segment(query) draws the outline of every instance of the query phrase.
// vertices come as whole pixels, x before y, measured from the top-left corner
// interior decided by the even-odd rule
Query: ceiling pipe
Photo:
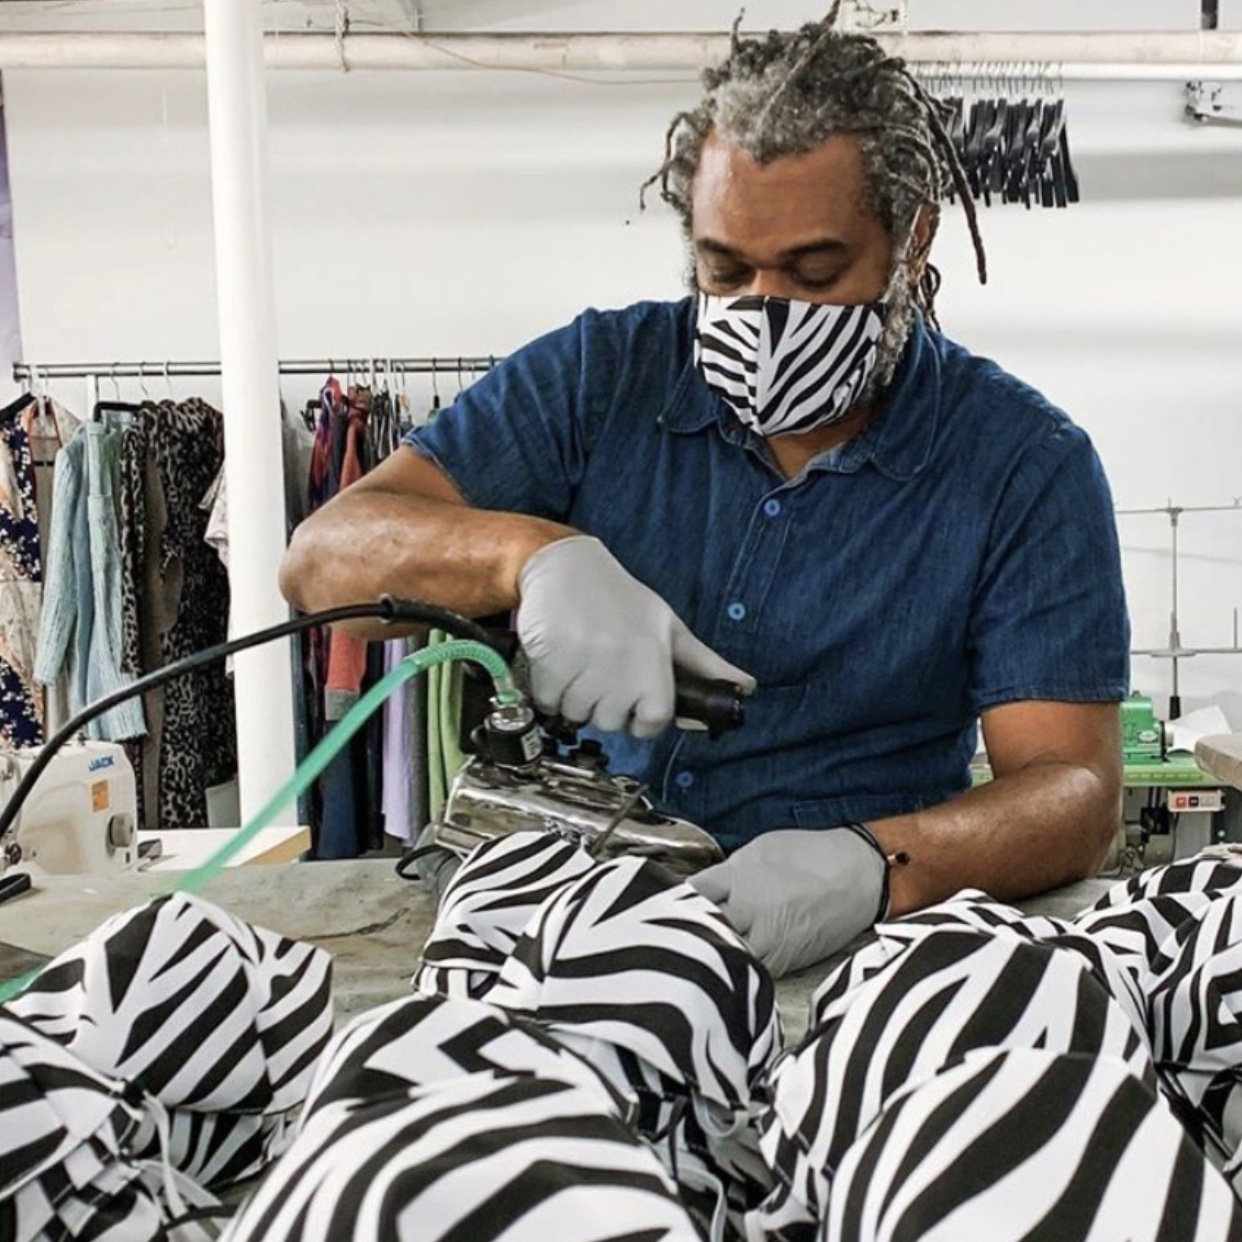
[[[509,70],[544,72],[694,72],[722,60],[729,48],[727,33],[437,34],[268,34],[263,50],[268,68],[301,71],[382,70],[402,71]],[[1064,78],[1121,78],[1177,81],[1189,77],[1242,78],[1242,31],[1203,30],[1174,32],[1080,33],[925,33],[876,35],[885,48],[911,62],[961,62],[966,72],[985,74],[994,66],[1048,63],[1060,66]],[[205,63],[204,36],[192,33],[71,33],[0,33],[0,69],[202,69]]]

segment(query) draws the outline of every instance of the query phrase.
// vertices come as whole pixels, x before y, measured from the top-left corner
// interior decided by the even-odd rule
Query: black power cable
[[[379,619],[390,625],[423,623],[495,649],[497,636],[476,623],[452,611],[422,603],[384,596],[376,602],[344,606],[306,614],[254,633],[206,649],[172,663],[87,706],[64,725],[43,747],[0,812],[0,842],[4,841],[36,783],[57,753],[92,721],[119,704],[202,667],[232,655],[313,628],[357,619]]]

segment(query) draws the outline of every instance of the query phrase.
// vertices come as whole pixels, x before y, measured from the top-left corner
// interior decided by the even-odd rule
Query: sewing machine
[[[54,758],[21,809],[19,817],[0,845],[0,875],[20,864],[24,870],[53,874],[95,873],[133,866],[138,860],[136,783],[134,773],[121,745],[101,741],[82,741],[65,746]],[[40,752],[38,748],[0,750],[0,803],[8,800]]]
[[[1123,760],[1128,765],[1135,764],[1158,763],[1164,761],[1166,753],[1166,732],[1164,724],[1156,716],[1152,699],[1136,691],[1121,703],[1121,719]]]
[[[1123,831],[1103,870],[1112,870],[1124,852],[1145,865],[1155,865],[1195,854],[1224,839],[1237,839],[1236,812],[1227,807],[1220,779],[1192,754],[1168,750],[1169,725],[1157,718],[1151,698],[1136,692],[1120,704],[1123,758]],[[972,784],[977,787],[993,779],[986,761],[972,766]]]

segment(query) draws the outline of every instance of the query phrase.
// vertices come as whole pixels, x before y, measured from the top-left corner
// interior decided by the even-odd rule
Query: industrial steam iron
[[[659,812],[635,778],[610,772],[604,750],[595,739],[578,740],[573,727],[541,718],[528,701],[503,706],[494,699],[488,701],[482,723],[468,730],[473,754],[453,783],[441,815],[423,840],[463,857],[488,839],[531,830],[549,832],[576,843],[602,861],[631,853],[652,858],[682,878],[723,860],[723,854],[715,839],[694,823]],[[740,726],[744,720],[743,691],[732,683],[692,677],[678,672],[675,722],[681,728],[707,731],[713,737]],[[425,853],[421,848],[406,856],[403,867]]]

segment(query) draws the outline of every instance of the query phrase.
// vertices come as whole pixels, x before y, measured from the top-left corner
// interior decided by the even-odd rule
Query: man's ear
[[[926,270],[932,245],[938,228],[940,213],[939,204],[925,203],[920,209],[913,226],[909,251],[910,272],[913,284],[917,287]]]

